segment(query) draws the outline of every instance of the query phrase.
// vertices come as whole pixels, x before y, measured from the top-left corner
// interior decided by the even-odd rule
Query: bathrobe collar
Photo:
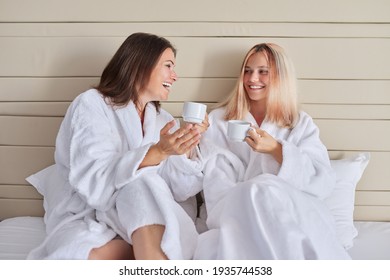
[[[275,127],[276,126],[271,123],[267,121],[263,121],[260,127],[258,125],[253,115],[249,112],[248,112],[245,118],[245,120],[249,122],[256,127],[257,127],[261,129],[266,131],[270,134],[273,135],[274,133]]]
[[[149,103],[145,106],[144,125],[144,130],[142,127],[141,121],[137,111],[134,103],[130,102],[126,107],[120,108],[115,111],[120,121],[127,139],[129,149],[133,149],[145,145],[154,141],[155,130],[157,113],[154,105]]]

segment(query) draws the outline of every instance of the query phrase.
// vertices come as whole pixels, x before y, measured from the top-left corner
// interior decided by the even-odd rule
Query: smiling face
[[[174,70],[175,64],[175,55],[171,48],[167,48],[162,54],[159,59],[151,73],[150,77],[149,82],[146,86],[144,91],[140,95],[140,99],[144,105],[145,103],[152,101],[162,101],[167,100],[169,94],[171,89],[172,84],[177,80],[177,76]]]
[[[244,72],[243,81],[245,90],[248,96],[251,101],[251,103],[255,102],[256,103],[265,101],[268,94],[268,87],[270,83],[269,66],[268,61],[266,55],[262,52],[256,52],[251,55],[247,61]]]

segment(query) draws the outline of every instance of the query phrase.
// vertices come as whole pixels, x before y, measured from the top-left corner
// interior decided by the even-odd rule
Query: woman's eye
[[[267,75],[268,74],[268,70],[261,70],[258,72],[262,75]]]

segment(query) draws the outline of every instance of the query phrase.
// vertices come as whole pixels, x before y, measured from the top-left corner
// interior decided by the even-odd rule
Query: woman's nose
[[[174,72],[176,71],[172,71],[171,78],[175,81],[179,80],[178,79],[178,77],[176,73]]]
[[[258,73],[252,73],[250,77],[250,81],[255,82],[253,81],[258,81],[259,79],[258,75],[256,74]]]

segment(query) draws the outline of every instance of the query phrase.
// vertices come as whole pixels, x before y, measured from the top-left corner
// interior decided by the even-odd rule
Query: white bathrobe
[[[172,156],[158,165],[138,169],[150,146],[159,141],[160,131],[167,122],[174,118],[164,110],[157,113],[154,104],[147,104],[143,129],[133,102],[125,107],[113,109],[96,90],[91,89],[78,96],[71,104],[61,125],[56,141],[55,160],[56,164],[27,178],[44,196],[45,218],[47,237],[43,243],[29,254],[29,259],[86,259],[93,248],[100,247],[118,235],[131,244],[131,233],[141,226],[156,224],[166,225],[161,248],[170,259],[191,259],[194,252],[198,235],[192,219],[175,200],[168,184],[174,189],[182,189],[186,199],[198,193],[202,185],[193,185],[199,181],[201,174],[202,164],[200,160],[190,160],[183,156]]]
[[[209,118],[211,126],[202,139],[200,148],[205,165],[204,172],[204,194],[207,213],[207,225],[209,230],[200,235],[195,255],[195,259],[350,259],[348,255],[336,236],[334,220],[330,212],[325,206],[322,200],[330,194],[335,184],[335,180],[326,149],[319,137],[319,131],[309,115],[301,111],[298,123],[294,129],[281,128],[269,122],[263,122],[260,128],[266,131],[282,144],[283,162],[281,166],[271,155],[254,152],[246,142],[232,142],[227,139],[227,122],[223,120],[224,108],[219,108],[210,113]],[[257,121],[249,113],[245,119],[255,125]]]

